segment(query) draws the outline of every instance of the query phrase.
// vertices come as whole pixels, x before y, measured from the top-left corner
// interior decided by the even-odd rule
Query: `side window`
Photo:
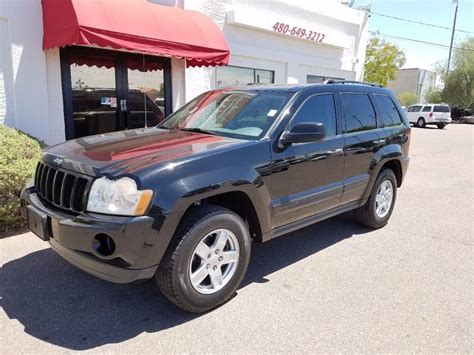
[[[305,100],[296,113],[291,122],[291,127],[298,123],[307,122],[318,122],[323,123],[326,132],[326,136],[332,136],[336,135],[336,118],[334,98],[332,94],[322,94],[318,95],[312,96]]]
[[[347,94],[343,93],[342,98],[344,111],[345,123],[346,124],[345,133],[348,133],[368,130],[376,128],[376,117],[375,112],[369,97],[367,94]]]
[[[422,111],[423,112],[430,112],[432,107],[430,106],[425,106]]]
[[[408,107],[407,112],[419,112],[421,108],[421,106],[417,105],[413,106]]]
[[[378,105],[380,108],[384,125],[385,126],[393,126],[401,124],[401,118],[399,113],[395,105],[392,100],[389,96],[381,95],[376,95],[375,97]]]

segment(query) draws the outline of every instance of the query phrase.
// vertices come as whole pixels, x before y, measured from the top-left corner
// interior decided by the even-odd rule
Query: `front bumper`
[[[148,216],[132,217],[119,217],[94,214],[85,214],[75,215],[51,208],[40,199],[33,188],[28,188],[23,191],[21,196],[24,216],[28,217],[30,230],[49,242],[53,250],[76,267],[99,278],[116,283],[128,283],[139,280],[151,278],[156,271],[159,261],[153,255],[153,242],[157,237],[158,233],[156,219]],[[98,240],[102,240],[107,236],[113,240],[113,252],[104,254],[100,248]],[[37,218],[32,226],[30,215],[41,216],[42,224],[40,230],[36,225]]]

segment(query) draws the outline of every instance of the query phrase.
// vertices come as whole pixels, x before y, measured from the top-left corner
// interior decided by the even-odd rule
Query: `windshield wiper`
[[[183,131],[187,131],[191,132],[207,134],[211,135],[215,135],[214,131],[204,130],[200,128],[195,127],[191,127],[189,128],[180,128],[179,130]]]

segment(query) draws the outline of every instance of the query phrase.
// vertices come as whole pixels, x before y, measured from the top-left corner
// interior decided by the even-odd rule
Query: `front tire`
[[[446,125],[447,124],[442,123],[441,124],[437,124],[438,129],[444,129]]]
[[[251,238],[246,224],[239,215],[227,209],[217,206],[204,205],[196,208],[183,222],[174,238],[174,242],[166,253],[156,274],[156,281],[162,293],[173,303],[184,310],[195,313],[203,313],[224,303],[235,293],[243,278],[248,266],[251,250]]]
[[[359,223],[370,228],[376,229],[384,227],[388,222],[392,213],[395,203],[397,191],[397,182],[394,172],[390,169],[383,169],[380,173],[375,182],[368,200],[365,205],[355,210],[355,215]]]
[[[420,117],[417,122],[417,127],[422,128],[424,128],[426,125],[425,119],[422,117]]]

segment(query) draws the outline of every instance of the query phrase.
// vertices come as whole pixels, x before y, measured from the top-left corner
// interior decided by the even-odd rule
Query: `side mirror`
[[[280,143],[285,147],[290,145],[293,143],[299,143],[312,142],[317,141],[323,139],[326,135],[324,125],[321,123],[303,122],[295,125],[288,131],[283,132],[280,138]]]

